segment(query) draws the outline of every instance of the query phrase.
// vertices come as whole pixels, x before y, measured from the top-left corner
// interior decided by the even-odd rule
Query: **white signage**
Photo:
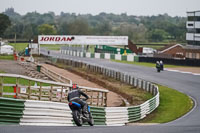
[[[62,35],[39,35],[38,38],[38,43],[41,44],[64,44],[81,45],[128,45],[128,36],[80,36],[72,35],[68,36]]]
[[[26,93],[26,88],[20,88],[20,93]]]
[[[36,43],[30,43],[29,46],[29,48],[36,49],[38,48],[38,44]]]

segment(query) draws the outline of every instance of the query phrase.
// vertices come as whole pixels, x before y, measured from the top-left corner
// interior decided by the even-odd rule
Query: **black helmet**
[[[72,84],[72,89],[79,89],[79,86],[76,84]]]

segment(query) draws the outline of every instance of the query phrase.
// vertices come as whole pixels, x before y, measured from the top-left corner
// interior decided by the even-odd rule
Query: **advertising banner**
[[[39,35],[38,38],[38,43],[41,44],[63,44],[80,45],[128,45],[128,36],[82,36],[72,35],[68,36],[62,35]]]

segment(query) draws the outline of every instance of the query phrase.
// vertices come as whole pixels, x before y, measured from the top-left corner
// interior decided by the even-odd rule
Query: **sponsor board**
[[[38,38],[38,43],[41,44],[63,44],[80,45],[128,45],[128,36],[77,36],[69,35],[71,36],[59,35],[39,35]]]

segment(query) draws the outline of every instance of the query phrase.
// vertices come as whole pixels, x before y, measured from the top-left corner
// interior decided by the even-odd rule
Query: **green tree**
[[[2,37],[6,29],[11,25],[11,21],[10,21],[9,17],[3,14],[0,14],[0,37]]]
[[[43,24],[39,26],[38,25],[38,30],[39,34],[44,35],[55,35],[57,33],[55,28],[54,27],[54,26],[47,24]]]
[[[33,38],[33,32],[32,27],[29,23],[28,25],[25,25],[23,32],[23,38],[29,39]]]
[[[166,38],[170,35],[168,33],[163,30],[159,29],[154,29],[156,30],[151,31],[149,35],[150,39],[154,42],[161,42],[166,39],[168,39]]]
[[[76,20],[66,25],[63,25],[64,28],[62,29],[65,29],[64,33],[74,35],[89,35],[91,32],[90,28],[86,20],[80,19],[76,19]]]
[[[106,21],[99,23],[96,28],[97,31],[99,35],[110,35],[112,32],[112,26],[110,22]]]

